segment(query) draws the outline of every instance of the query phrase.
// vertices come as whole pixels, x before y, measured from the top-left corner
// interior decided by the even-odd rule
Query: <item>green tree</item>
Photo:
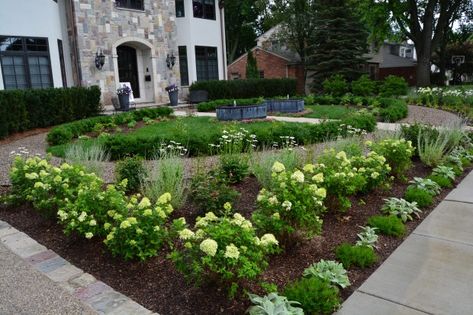
[[[442,42],[445,42],[449,30],[452,26],[454,22],[463,18],[466,12],[470,12],[473,4],[471,0],[352,0],[357,6],[364,16],[364,20],[370,28],[373,36],[379,39],[383,36],[388,36],[387,32],[400,34],[402,38],[412,40],[415,46],[417,55],[417,86],[426,86],[430,85],[430,69],[433,52],[441,47]]]
[[[224,2],[225,8],[225,25],[226,35],[227,57],[228,63],[230,63],[250,49],[255,46],[255,40],[264,30],[261,21],[268,7],[269,0],[228,0]]]
[[[259,73],[257,65],[257,61],[253,54],[251,50],[249,50],[247,54],[246,76],[246,79],[252,79],[259,78]]]
[[[313,33],[312,41],[309,70],[314,70],[312,88],[319,91],[323,81],[332,76],[338,74],[343,76],[349,81],[357,79],[362,73],[359,67],[367,61],[363,56],[367,51],[368,33],[362,24],[359,18],[353,11],[348,0],[318,0]]]
[[[271,7],[271,18],[266,18],[279,25],[280,25],[280,30],[277,37],[290,48],[297,52],[300,57],[304,70],[304,87],[307,75],[307,69],[309,62],[311,34],[314,30],[315,24],[316,0],[273,0]]]

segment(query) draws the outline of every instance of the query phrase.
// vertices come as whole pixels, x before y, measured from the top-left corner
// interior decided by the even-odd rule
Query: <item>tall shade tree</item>
[[[432,55],[435,50],[439,48],[447,35],[449,29],[453,24],[453,22],[461,18],[466,9],[472,5],[472,0],[354,0],[364,15],[366,21],[371,23],[370,27],[376,35],[381,35],[378,30],[386,30],[386,23],[393,27],[395,31],[399,32],[404,38],[412,40],[415,46],[417,55],[417,86],[426,86],[430,85],[430,71]]]
[[[358,17],[351,8],[349,1],[345,0],[318,0],[314,29],[312,33],[311,43],[312,41],[309,69],[314,71],[312,76],[313,80],[313,90],[319,90],[323,81],[333,75],[338,74],[342,75],[350,81],[358,78],[361,74],[361,66],[366,63],[366,59],[362,56],[367,52],[368,40],[368,33]]]
[[[255,40],[260,33],[264,31],[261,27],[261,18],[267,10],[269,0],[224,0],[225,12],[225,26],[226,34],[227,56],[228,63],[232,62],[237,58],[245,53],[250,49],[255,46]]]
[[[272,16],[272,21],[279,23],[281,29],[280,30],[278,36],[281,41],[299,54],[304,70],[304,74],[303,78],[304,82],[304,87],[307,75],[307,68],[309,64],[309,58],[311,46],[310,43],[315,26],[316,0],[273,0],[271,8]]]

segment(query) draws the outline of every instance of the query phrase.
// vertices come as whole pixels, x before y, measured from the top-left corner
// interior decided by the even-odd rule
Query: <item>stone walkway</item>
[[[139,315],[151,314],[153,313],[95,278],[91,275],[72,265],[52,251],[41,245],[24,233],[20,232],[1,220],[0,222],[0,314],[6,314],[43,315],[48,314],[61,315],[65,314],[72,315],[78,314],[85,315],[97,314],[124,315],[134,314]]]
[[[473,234],[472,230],[473,222],[473,170],[457,188],[453,190],[394,252],[344,303],[337,315],[411,315],[434,314],[473,314]]]

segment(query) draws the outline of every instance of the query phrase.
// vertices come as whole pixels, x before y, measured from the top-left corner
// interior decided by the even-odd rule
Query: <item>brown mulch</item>
[[[0,206],[0,219],[8,222],[18,229],[25,232],[42,244],[51,249],[75,265],[148,308],[161,314],[243,314],[249,305],[247,297],[243,295],[232,301],[227,298],[225,290],[221,290],[215,285],[210,283],[198,288],[187,282],[166,257],[168,250],[163,250],[160,255],[146,262],[125,262],[117,258],[113,258],[99,240],[87,240],[81,237],[65,236],[59,226],[54,221],[43,218],[27,204],[19,207]],[[277,284],[281,290],[288,282],[299,278],[305,267],[322,259],[334,259],[334,248],[342,242],[356,242],[356,233],[360,232],[359,226],[365,226],[368,217],[377,214],[384,198],[395,196],[400,198],[407,187],[406,183],[396,181],[390,190],[378,190],[352,200],[353,206],[347,213],[338,213],[329,210],[324,217],[324,231],[321,236],[271,258],[269,268],[262,276],[262,280]],[[407,235],[403,238],[380,236],[378,244],[379,261],[375,266],[365,269],[350,269],[349,276],[352,286],[342,291],[342,298],[347,298],[405,239]],[[255,178],[249,178],[235,188],[242,193],[233,207],[247,216],[252,212],[257,194],[260,187]],[[424,211],[420,220],[408,222],[406,226],[409,235],[415,228],[447,194],[451,190],[444,190],[435,200],[435,204]],[[431,170],[416,161],[408,174],[409,179],[415,176],[426,177]],[[186,203],[175,215],[183,215],[190,219],[195,218],[195,207]],[[259,294],[263,293],[255,283],[245,283],[246,288]],[[468,168],[456,182],[460,182],[472,168]]]
[[[0,140],[0,145],[3,145],[11,143],[19,140],[25,138],[49,132],[49,130],[53,128],[54,127],[49,127],[45,128],[38,128],[21,132],[19,132],[12,134],[5,138]]]

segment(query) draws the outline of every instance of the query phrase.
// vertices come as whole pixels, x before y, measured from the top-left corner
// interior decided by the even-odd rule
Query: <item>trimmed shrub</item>
[[[440,187],[445,188],[452,188],[453,186],[452,181],[448,178],[443,176],[437,175],[433,175],[433,174],[429,176],[426,178],[430,179],[438,184]]]
[[[387,77],[386,77],[384,81],[380,87],[380,95],[384,96],[385,97],[397,96],[406,95],[408,91],[408,85],[406,81],[403,77],[393,76],[395,75],[391,75]]]
[[[331,285],[328,281],[315,277],[308,278],[303,278],[287,285],[283,294],[290,300],[298,301],[306,314],[332,314],[338,307],[340,303],[339,291],[337,287]]]
[[[203,90],[207,91],[209,100],[230,99],[255,98],[260,97],[271,97],[288,95],[292,96],[296,94],[296,79],[247,79],[245,80],[233,80],[229,81],[225,80],[215,80],[194,82],[190,87],[190,91],[199,90]]]
[[[362,268],[366,268],[372,266],[376,262],[378,258],[373,249],[369,247],[365,246],[357,246],[344,243],[336,248],[336,254],[337,260],[341,262],[346,269],[348,269],[352,266],[356,266]]]
[[[217,107],[222,106],[230,106],[234,105],[234,101],[235,102],[237,106],[241,106],[252,105],[260,104],[264,102],[264,98],[251,98],[249,99],[221,99],[207,102],[199,103],[197,106],[197,110],[200,112],[208,112],[215,111]]]
[[[381,119],[385,122],[395,122],[404,118],[408,117],[408,107],[405,101],[400,99],[380,99],[381,107],[384,107],[380,111],[380,115]]]
[[[323,88],[324,92],[330,95],[337,97],[339,97],[343,95],[348,92],[348,84],[345,79],[342,75],[337,74],[332,76],[324,81],[323,82]]]
[[[56,145],[65,144],[69,142],[73,139],[93,130],[97,123],[103,124],[114,123],[117,125],[126,124],[132,121],[137,121],[141,120],[145,117],[152,119],[170,116],[173,112],[172,108],[164,107],[149,109],[144,109],[126,113],[110,116],[101,116],[84,119],[61,125],[54,128],[48,133],[47,138],[49,145]]]
[[[433,203],[433,197],[428,191],[417,188],[411,187],[409,187],[406,191],[404,198],[406,200],[410,202],[416,202],[419,207],[423,208],[429,206]]]
[[[377,231],[381,234],[392,236],[399,237],[405,234],[406,229],[401,219],[395,216],[373,216],[368,219],[368,225],[372,227],[377,228]]]
[[[352,82],[351,85],[351,89],[353,94],[357,96],[370,96],[374,94],[376,89],[376,85],[375,81],[371,80],[368,75],[362,75],[359,79]]]
[[[137,157],[130,157],[118,162],[116,166],[116,172],[117,182],[121,182],[122,180],[127,179],[128,183],[127,184],[127,190],[135,192],[138,191],[141,185],[144,181],[146,174],[146,170],[144,166],[141,158]]]
[[[92,116],[98,115],[102,110],[100,102],[100,90],[96,85],[88,88],[81,87],[65,88],[33,89],[0,91],[0,138],[4,138],[10,134],[31,129],[47,127]]]

